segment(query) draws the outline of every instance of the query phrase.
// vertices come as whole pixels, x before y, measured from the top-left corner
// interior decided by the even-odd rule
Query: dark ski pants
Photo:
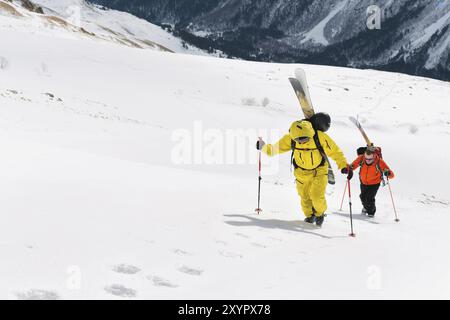
[[[377,193],[380,186],[380,184],[372,185],[367,185],[361,184],[361,191],[360,198],[363,206],[369,215],[374,215],[376,211],[375,198]]]

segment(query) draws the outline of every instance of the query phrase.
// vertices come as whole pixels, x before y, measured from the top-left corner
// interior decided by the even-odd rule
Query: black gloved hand
[[[265,144],[266,143],[262,140],[258,140],[256,144],[256,149],[258,150],[262,150],[262,149]]]
[[[347,179],[350,180],[352,179],[353,175],[353,171],[351,167],[349,166],[346,167],[341,170],[342,175],[343,174],[347,174]]]
[[[385,175],[383,176],[389,177],[391,174],[390,170],[386,169],[385,169],[383,174]]]

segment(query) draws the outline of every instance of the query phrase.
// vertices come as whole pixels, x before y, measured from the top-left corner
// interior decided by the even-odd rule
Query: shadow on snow
[[[225,217],[240,218],[244,218],[248,221],[224,221],[228,224],[234,226],[241,226],[248,227],[254,226],[269,229],[278,229],[290,231],[295,232],[300,232],[316,236],[327,239],[340,238],[340,236],[333,237],[320,234],[312,231],[313,230],[319,230],[320,228],[310,224],[303,221],[290,221],[275,219],[260,219],[254,216],[240,214],[234,214],[230,215],[224,215]]]
[[[364,221],[368,223],[375,224],[379,224],[378,222],[371,220],[372,218],[367,217],[360,214],[352,214],[353,220]],[[350,219],[350,214],[348,213],[340,212],[336,211],[332,213],[334,214],[348,219]]]

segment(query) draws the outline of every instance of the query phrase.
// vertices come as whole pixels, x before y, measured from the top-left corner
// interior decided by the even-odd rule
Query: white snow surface
[[[52,30],[16,27],[22,19],[0,16],[0,204],[1,208],[0,245],[2,260],[0,267],[0,297],[10,299],[313,299],[450,298],[450,257],[448,253],[450,213],[448,140],[450,133],[450,83],[393,73],[320,66],[257,63],[139,49],[84,37],[60,36]],[[356,158],[355,150],[365,142],[347,116],[358,116],[371,139],[383,148],[384,158],[396,173],[392,188],[401,222],[396,224],[388,188],[381,188],[377,199],[378,211],[375,219],[369,221],[359,215],[358,178],[352,180],[355,239],[348,236],[350,230],[348,198],[344,199],[343,211],[339,211],[345,180],[336,170],[337,184],[327,189],[328,209],[325,224],[320,230],[304,225],[292,174],[289,169],[289,153],[274,159],[263,157],[262,214],[256,216],[257,177],[255,141],[258,129],[266,142],[275,142],[300,115],[298,103],[287,79],[297,67],[305,68],[315,109],[330,113],[333,121],[329,134],[341,147],[350,161]],[[200,161],[208,155],[207,149],[214,140],[239,129],[251,132],[241,135],[246,145],[235,153],[252,155],[242,164],[177,164],[177,138],[192,138],[205,149],[192,148]],[[205,136],[195,136],[200,125]]]
[[[114,10],[104,10],[83,0],[32,0],[36,4],[42,6],[45,15],[34,13],[22,8],[20,1],[14,0],[12,3],[0,0],[0,22],[2,26],[17,30],[27,30],[31,32],[61,37],[80,38],[88,38],[94,41],[112,42],[131,47],[161,51],[207,55],[201,50],[191,46],[183,45],[182,41],[159,27],[127,13]],[[4,6],[11,6],[21,15],[20,17],[8,15]]]

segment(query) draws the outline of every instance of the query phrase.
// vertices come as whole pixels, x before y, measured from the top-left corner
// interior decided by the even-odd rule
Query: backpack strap
[[[319,136],[318,134],[319,130],[316,130],[314,137],[315,144],[322,156],[322,160],[320,165],[318,166],[324,166],[326,162],[328,165],[328,173],[327,175],[329,184],[334,185],[335,183],[335,178],[333,170],[330,163],[329,159],[324,150],[323,147],[320,142]],[[328,146],[329,147],[327,140],[325,140]]]
[[[320,142],[318,134],[318,130],[316,130],[316,132],[313,138],[317,148],[319,151],[322,157],[322,160],[320,165],[318,166],[323,166],[328,159],[324,150]]]
[[[294,167],[294,170],[298,168],[298,167],[294,160],[294,152],[296,149],[296,143],[292,138],[291,141],[291,151],[292,149],[291,156],[291,162],[290,169],[292,173],[292,167]]]
[[[385,177],[382,170],[381,171],[380,162],[381,157],[377,162],[376,164],[376,168],[379,173],[380,173],[382,184],[383,188],[386,184],[386,182]]]
[[[383,173],[380,166],[380,160],[378,160],[376,164],[375,163],[377,171],[382,175],[383,175]]]

